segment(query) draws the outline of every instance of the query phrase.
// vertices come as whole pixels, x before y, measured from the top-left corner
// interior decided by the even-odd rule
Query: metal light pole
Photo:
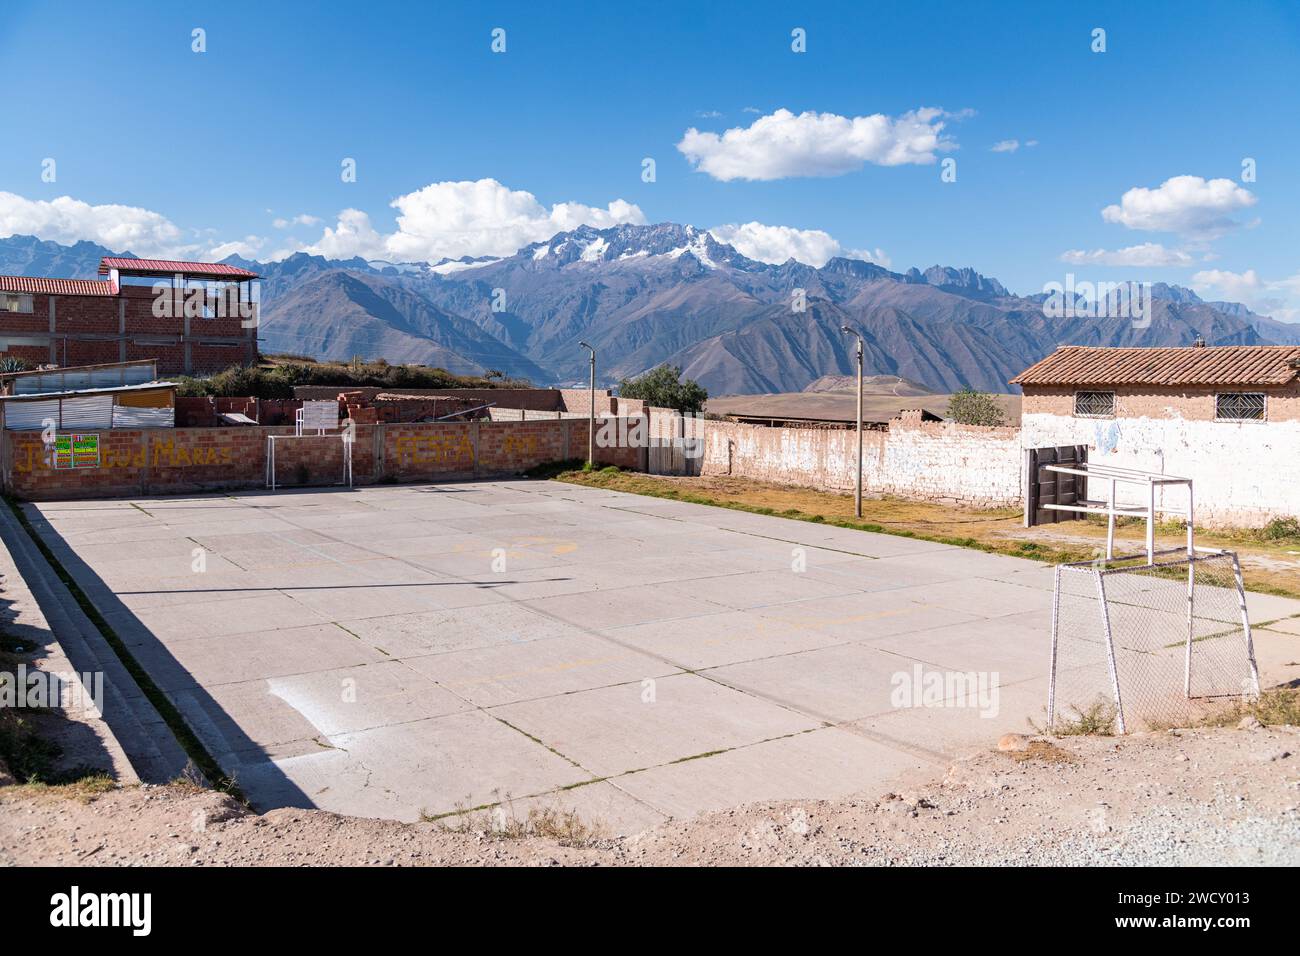
[[[589,415],[589,431],[588,454],[587,462],[589,467],[594,468],[595,424],[594,398],[595,394],[596,360],[596,353],[593,347],[583,341],[578,344],[590,352]]]
[[[857,460],[855,517],[862,518],[863,472],[863,380],[864,342],[861,334],[847,326],[842,326],[842,332],[856,336],[857,342],[856,358],[857,366],[857,394],[856,417],[857,439]]]

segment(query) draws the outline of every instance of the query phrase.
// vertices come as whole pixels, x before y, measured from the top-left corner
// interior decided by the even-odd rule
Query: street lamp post
[[[595,388],[596,366],[596,353],[593,347],[584,342],[579,342],[580,346],[588,350],[590,354],[589,405],[589,434],[587,463],[589,468],[594,468],[595,426]]]
[[[861,334],[847,326],[842,326],[842,332],[854,335],[857,340],[856,356],[857,370],[857,394],[856,417],[857,441],[857,460],[855,514],[857,518],[862,518],[863,474],[863,380],[864,342]]]

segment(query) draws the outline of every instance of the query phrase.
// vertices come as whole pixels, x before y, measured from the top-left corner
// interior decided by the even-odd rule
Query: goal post
[[[276,457],[277,443],[282,441],[321,440],[341,441],[342,445],[342,484],[353,488],[352,449],[355,438],[355,426],[351,420],[347,420],[340,426],[338,403],[334,401],[307,401],[295,412],[295,432],[291,435],[267,435],[266,460],[266,487],[271,490],[277,490]]]
[[[1052,608],[1050,668],[1047,709],[1049,730],[1061,721],[1112,720],[1118,733],[1177,724],[1195,716],[1216,699],[1258,697],[1260,687],[1239,560],[1234,551],[1199,548],[1177,548],[1103,560],[1065,564],[1056,567]]]

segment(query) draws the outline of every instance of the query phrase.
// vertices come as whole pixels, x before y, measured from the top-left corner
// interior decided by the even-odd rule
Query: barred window
[[[1076,416],[1089,417],[1113,417],[1115,413],[1115,393],[1111,391],[1080,391],[1075,394],[1074,412]]]
[[[1254,392],[1242,392],[1240,393],[1221,393],[1216,395],[1216,419],[1234,421],[1264,421],[1266,403],[1264,393]]]
[[[0,293],[0,311],[5,311],[13,313],[25,313],[29,314],[33,312],[33,298],[31,294],[9,293]]]

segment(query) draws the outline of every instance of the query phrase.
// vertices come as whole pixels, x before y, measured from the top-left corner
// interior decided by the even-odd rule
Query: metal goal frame
[[[1047,710],[1047,727],[1050,731],[1056,722],[1058,697],[1058,669],[1061,653],[1061,601],[1064,576],[1093,576],[1101,635],[1118,733],[1127,733],[1130,722],[1126,713],[1126,691],[1133,689],[1120,669],[1116,630],[1111,614],[1113,598],[1107,596],[1107,582],[1119,575],[1147,575],[1170,581],[1186,567],[1186,630],[1183,645],[1183,678],[1181,690],[1157,688],[1156,693],[1170,697],[1177,694],[1187,701],[1216,695],[1194,695],[1192,687],[1195,648],[1198,642],[1209,639],[1230,639],[1226,631],[1219,635],[1196,636],[1196,566],[1207,561],[1231,562],[1246,667],[1242,688],[1246,695],[1258,697],[1261,689],[1245,597],[1244,583],[1237,554],[1230,550],[1195,547],[1189,552],[1177,548],[1126,555],[1105,560],[1076,562],[1058,565],[1055,570],[1051,628],[1051,650]],[[1129,639],[1126,654],[1135,654]]]
[[[295,432],[291,435],[267,435],[266,462],[266,487],[273,491],[277,489],[275,466],[276,462],[276,443],[280,441],[305,439],[328,438],[341,440],[343,445],[342,485],[353,488],[352,450],[355,434],[350,420],[340,428],[339,423],[338,403],[334,401],[307,401],[295,413]],[[332,429],[339,429],[336,434]]]

